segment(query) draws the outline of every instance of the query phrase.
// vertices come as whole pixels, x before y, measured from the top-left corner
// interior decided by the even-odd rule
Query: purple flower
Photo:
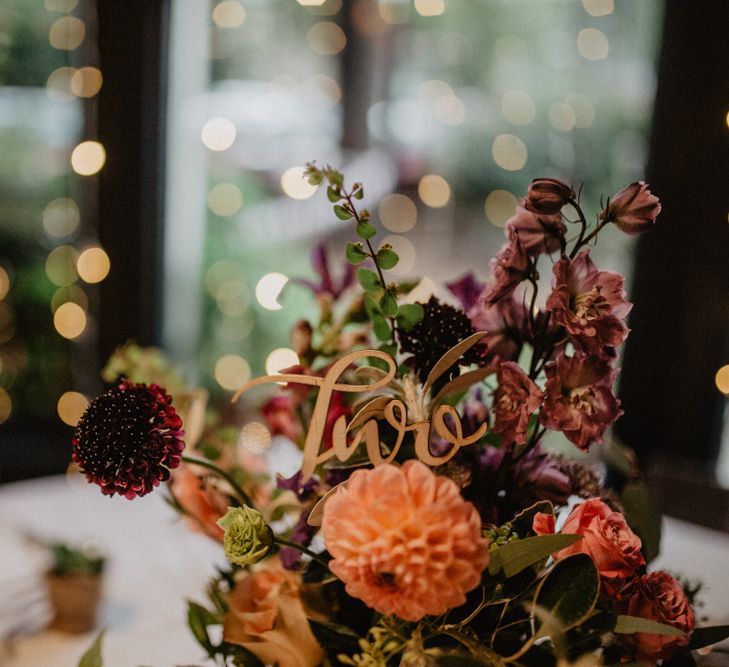
[[[462,309],[467,311],[476,305],[485,286],[484,284],[477,280],[472,272],[468,272],[456,281],[450,283],[446,283],[446,287],[459,299]]]
[[[527,254],[516,232],[512,229],[507,229],[508,242],[504,244],[498,254],[492,261],[490,282],[484,293],[483,297],[485,304],[492,304],[509,295],[513,292],[517,285],[528,277],[529,263]]]
[[[354,267],[348,263],[345,266],[344,271],[339,280],[335,280],[331,274],[326,247],[324,244],[319,244],[312,249],[311,256],[312,267],[319,278],[318,282],[305,279],[295,279],[294,282],[305,286],[312,290],[315,295],[330,294],[335,300],[349,287],[355,283],[355,276]]]
[[[481,340],[484,363],[491,363],[497,359],[506,360],[516,360],[518,356],[524,341],[528,338],[527,321],[525,308],[521,301],[512,294],[494,303],[489,303],[481,299],[468,311],[468,315],[475,330],[487,332]]]
[[[505,228],[507,235],[511,232],[516,233],[524,249],[529,255],[533,256],[543,252],[548,254],[561,249],[566,230],[566,226],[562,221],[560,212],[548,214],[528,208],[528,200],[522,199],[515,215],[507,221]]]

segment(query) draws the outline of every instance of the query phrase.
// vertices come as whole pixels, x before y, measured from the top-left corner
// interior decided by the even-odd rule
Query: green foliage
[[[76,548],[63,543],[55,543],[50,546],[53,560],[51,571],[54,575],[62,576],[76,574],[81,574],[93,576],[100,574],[103,570],[105,559],[97,552],[87,548]]]
[[[359,635],[349,628],[345,626],[329,622],[319,621],[309,618],[308,622],[314,636],[327,651],[336,654],[342,653],[350,655],[355,654],[359,652]]]
[[[344,221],[352,219],[353,215],[348,209],[341,205],[336,204],[333,208],[335,214],[339,219]]]
[[[365,222],[359,222],[356,227],[356,232],[359,237],[365,240],[368,240],[375,236],[377,232],[375,227],[371,223]]]
[[[359,264],[367,258],[368,254],[365,252],[360,243],[353,243],[349,242],[346,247],[346,255],[347,259],[350,263],[355,265]]]
[[[388,322],[384,317],[377,315],[373,320],[373,330],[379,341],[389,341],[392,337],[392,331]]]
[[[678,636],[684,634],[680,629],[648,619],[626,615],[618,615],[613,630],[616,634],[630,634],[638,632],[670,636]]]
[[[375,292],[382,288],[377,273],[367,268],[360,268],[357,272],[357,278],[359,283],[366,292]]]
[[[398,306],[397,301],[391,289],[387,289],[380,299],[379,305],[383,314],[388,317],[395,317],[398,313]]]
[[[695,628],[692,633],[690,641],[687,647],[688,649],[695,650],[718,643],[729,637],[729,625],[723,625],[719,626],[715,626],[699,628]]]
[[[103,639],[106,629],[102,629],[97,636],[92,644],[82,656],[78,664],[78,667],[103,667],[102,648]]]
[[[399,261],[399,256],[386,244],[377,252],[377,263],[382,269],[387,270],[391,269],[396,266]]]
[[[550,535],[536,536],[510,542],[490,553],[489,571],[493,576],[502,571],[507,578],[513,577],[532,565],[539,563],[556,551],[570,546],[582,538],[578,535],[566,534],[554,534]]]
[[[413,304],[402,304],[398,310],[398,324],[406,330],[411,328],[422,320],[424,316],[424,307],[420,304],[417,303]]]

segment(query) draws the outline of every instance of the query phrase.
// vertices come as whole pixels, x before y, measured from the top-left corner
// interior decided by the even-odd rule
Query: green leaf
[[[351,212],[347,210],[344,206],[337,204],[333,208],[335,214],[339,219],[344,221],[349,220],[353,217]]]
[[[392,269],[399,261],[399,256],[392,250],[388,248],[381,248],[377,254],[377,262],[380,267],[385,270]]]
[[[673,636],[679,636],[685,634],[679,629],[671,626],[647,619],[639,617],[624,615],[618,615],[613,631],[617,634],[630,634],[638,632],[660,635]]]
[[[353,197],[359,200],[362,200],[364,195],[363,192],[363,187],[359,184],[355,184],[355,186],[354,190],[352,194]]]
[[[368,294],[364,297],[364,305],[365,311],[369,319],[373,321],[378,318],[381,313],[379,306],[375,300]]]
[[[394,358],[397,353],[397,346],[393,343],[386,343],[379,346],[378,350],[383,352],[387,354]]]
[[[103,661],[101,652],[103,639],[106,629],[104,628],[99,633],[90,647],[82,656],[78,664],[78,667],[103,667]]]
[[[373,321],[373,330],[378,340],[383,341],[388,341],[392,339],[392,334],[389,323],[382,316],[376,317]]]
[[[627,522],[640,538],[642,543],[642,550],[649,564],[658,554],[660,550],[661,534],[661,514],[657,510],[645,482],[639,479],[627,483],[621,492],[620,499]]]
[[[188,624],[194,637],[212,659],[215,655],[215,648],[211,641],[207,631],[207,626],[219,623],[217,617],[208,610],[200,605],[193,602],[188,602]]]
[[[539,513],[554,515],[554,508],[551,502],[547,500],[542,500],[526,508],[517,514],[510,522],[514,531],[521,537],[525,537],[532,531],[533,521],[536,514]]]
[[[729,625],[716,626],[697,628],[693,630],[690,641],[686,648],[690,650],[694,650],[715,644],[729,637]]]
[[[337,653],[354,654],[360,652],[359,641],[359,634],[350,629],[349,627],[329,622],[319,621],[309,618],[308,621],[313,634],[322,646],[328,652]]]
[[[587,554],[576,554],[562,559],[556,563],[538,585],[534,598],[534,603],[550,612],[561,624],[563,632],[578,625],[591,614],[597,601],[600,588],[600,579],[598,571],[592,559]]]
[[[359,264],[363,261],[368,257],[367,253],[364,251],[360,244],[348,243],[345,252],[347,259],[350,263],[355,265]]]
[[[323,174],[317,170],[313,170],[308,172],[308,183],[311,185],[316,186],[320,185],[323,179]]]
[[[493,576],[502,570],[507,578],[511,578],[532,565],[541,561],[555,552],[572,545],[583,537],[572,534],[553,534],[525,538],[508,543],[490,553],[489,571]]]
[[[424,309],[422,305],[417,303],[412,304],[402,304],[399,308],[398,317],[399,323],[407,329],[420,322],[424,316]]]
[[[390,290],[386,290],[380,300],[379,304],[383,314],[388,317],[395,317],[398,313],[398,305],[395,297]]]
[[[327,196],[329,201],[333,203],[339,201],[340,197],[339,191],[335,187],[329,186],[327,188]]]
[[[372,270],[365,268],[361,268],[357,270],[357,279],[365,291],[372,292],[381,289],[381,286],[378,275]]]
[[[371,224],[367,222],[359,222],[356,227],[356,232],[359,237],[366,240],[371,238],[375,236],[377,232],[375,227]]]

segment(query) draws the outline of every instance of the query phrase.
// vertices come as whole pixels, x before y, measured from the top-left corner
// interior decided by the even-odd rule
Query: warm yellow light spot
[[[585,58],[589,60],[600,60],[607,57],[609,50],[609,44],[607,36],[600,30],[593,28],[584,28],[578,33],[577,42],[578,52]]]
[[[79,392],[69,391],[61,395],[57,403],[57,411],[60,418],[64,423],[72,427],[75,427],[89,404],[88,398]]]
[[[569,132],[574,128],[576,119],[575,113],[571,106],[565,103],[556,103],[550,108],[549,115],[550,124],[556,129],[563,132]]]
[[[54,315],[54,325],[58,333],[62,336],[68,339],[74,339],[81,335],[86,327],[87,320],[85,311],[77,304],[72,302],[68,302],[59,306]]]
[[[74,171],[80,175],[87,176],[94,175],[100,171],[104,165],[106,158],[105,150],[102,144],[96,141],[84,141],[75,147],[71,156],[71,164]]]
[[[571,107],[575,115],[574,126],[580,128],[589,128],[593,123],[595,115],[595,109],[591,99],[584,95],[577,93],[567,94],[565,99],[566,103]]]
[[[228,259],[224,259],[216,262],[210,266],[206,272],[205,279],[205,284],[209,294],[214,298],[218,298],[218,293],[222,285],[229,281],[241,282],[244,286],[246,282],[246,276],[244,267],[237,261]]]
[[[16,318],[13,309],[5,302],[0,302],[0,346],[12,339],[15,334],[16,328]]]
[[[438,120],[447,125],[460,125],[465,120],[465,107],[462,101],[455,95],[443,96],[434,101],[432,105],[432,113]]]
[[[219,27],[224,28],[236,28],[240,26],[244,23],[246,16],[246,10],[244,6],[236,0],[223,0],[214,7],[212,15],[213,22]]]
[[[44,0],[44,5],[47,10],[52,12],[67,13],[71,12],[75,8],[79,1],[80,0]]]
[[[43,226],[46,232],[50,237],[57,238],[62,238],[71,235],[78,229],[80,222],[80,212],[78,206],[72,199],[66,198],[59,198],[50,202],[46,207],[42,215]]]
[[[284,370],[299,364],[299,357],[294,351],[288,348],[276,348],[267,357],[265,365],[267,374],[271,375],[280,373]]]
[[[74,99],[74,94],[72,90],[72,80],[77,71],[74,67],[60,67],[52,72],[48,78],[46,84],[46,90],[48,95],[52,100],[62,102]]]
[[[725,119],[727,126],[729,126],[729,112],[727,112]]]
[[[88,297],[82,289],[75,285],[60,287],[54,292],[50,302],[52,312],[55,312],[62,305],[67,302],[73,302],[79,305],[85,312],[89,306]]]
[[[312,83],[325,95],[332,106],[336,105],[341,100],[342,94],[341,88],[335,79],[326,75],[319,74],[314,76],[312,79]]]
[[[582,0],[583,7],[588,14],[596,17],[610,15],[614,10],[614,0]]]
[[[451,97],[455,96],[453,89],[446,82],[439,80],[427,80],[419,86],[419,98],[425,103],[430,106],[440,98],[443,97]]]
[[[204,126],[201,133],[201,138],[204,145],[209,149],[215,151],[224,151],[232,146],[236,138],[236,127],[230,120],[220,117],[212,117]]]
[[[256,421],[252,421],[244,425],[241,430],[238,441],[238,446],[255,454],[262,454],[270,447],[272,438],[271,433],[264,423]]]
[[[435,208],[439,208],[444,206],[449,202],[451,194],[451,189],[447,181],[441,176],[434,174],[429,174],[422,177],[418,184],[418,194],[422,201],[428,206]]]
[[[265,275],[259,280],[256,286],[255,291],[256,298],[260,305],[269,310],[279,310],[283,307],[278,301],[281,292],[289,279],[285,274],[274,272]]]
[[[510,122],[517,125],[528,125],[535,119],[536,113],[535,105],[530,95],[526,92],[522,90],[511,90],[504,94],[502,101],[502,112],[505,118]]]
[[[299,200],[307,199],[315,193],[318,187],[310,184],[304,176],[305,168],[300,166],[295,166],[286,170],[282,175],[280,179],[280,184],[283,191],[286,195],[294,199]]]
[[[12,401],[8,393],[4,388],[0,387],[0,424],[1,424],[8,420],[12,412]]]
[[[398,24],[407,23],[409,19],[410,9],[411,5],[407,2],[403,2],[400,0],[379,0],[378,5],[378,12],[380,17],[385,23],[393,25]]]
[[[345,48],[347,41],[345,33],[336,23],[329,21],[323,21],[317,23],[311,27],[307,33],[307,41],[311,49],[316,53],[322,55],[333,55],[339,53]]]
[[[523,168],[526,162],[528,153],[526,146],[520,138],[512,134],[500,134],[494,140],[492,146],[492,155],[496,163],[503,169],[509,171],[517,171]]]
[[[237,342],[243,340],[252,332],[253,322],[252,318],[241,313],[237,315],[224,317],[217,327],[215,335],[225,342]]]
[[[78,18],[73,16],[64,16],[53,23],[49,31],[49,41],[52,47],[59,50],[65,50],[70,51],[74,50],[80,46],[84,40],[86,31],[84,22]]]
[[[492,191],[487,197],[485,203],[485,213],[489,221],[497,227],[503,227],[508,219],[514,215],[517,207],[517,198],[510,192],[500,189]]]
[[[297,0],[298,4],[302,6],[311,7],[317,7],[325,4],[326,0]]]
[[[94,67],[82,67],[74,72],[70,82],[70,88],[72,93],[79,97],[90,98],[99,93],[103,83],[103,76],[100,70]]]
[[[0,300],[4,299],[7,295],[10,289],[10,278],[8,272],[4,268],[0,266]]]
[[[73,284],[78,277],[77,267],[78,255],[77,251],[73,247],[66,245],[62,245],[52,250],[46,258],[45,267],[46,274],[51,282],[58,286],[67,286]]]
[[[407,195],[397,194],[385,195],[381,201],[378,210],[380,221],[385,227],[391,231],[400,233],[408,231],[416,225],[417,221],[417,209],[415,204]]]
[[[415,263],[417,253],[415,247],[411,241],[405,237],[397,234],[392,234],[383,238],[382,243],[391,245],[393,250],[399,255],[399,263],[389,271],[397,275],[404,275],[411,272]]]
[[[219,385],[225,389],[230,390],[234,390],[242,386],[250,379],[251,371],[249,364],[245,359],[235,354],[231,354],[220,357],[217,361],[214,368],[214,376]]]
[[[717,387],[719,391],[729,396],[729,363],[719,369],[716,374],[715,378],[715,382]]]
[[[108,255],[102,248],[98,247],[90,247],[84,250],[79,257],[77,263],[77,269],[80,276],[85,282],[93,284],[101,282],[108,274],[110,270],[110,260]]]
[[[235,185],[231,183],[219,183],[212,187],[208,195],[208,206],[211,211],[217,215],[223,217],[231,216],[238,212],[242,206],[243,202],[243,197],[239,188]]]
[[[427,17],[438,16],[443,14],[445,10],[445,4],[444,0],[414,0],[414,6],[416,11],[422,16]]]

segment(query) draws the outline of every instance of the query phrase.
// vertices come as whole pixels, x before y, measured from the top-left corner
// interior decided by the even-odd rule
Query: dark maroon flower
[[[272,435],[282,435],[296,444],[303,435],[303,430],[296,413],[296,405],[291,395],[278,395],[270,398],[264,402],[260,409],[265,420],[266,424]]]
[[[477,280],[472,272],[468,272],[456,281],[450,283],[446,283],[446,287],[458,298],[464,311],[467,311],[476,305],[485,286],[484,284]]]
[[[468,311],[468,315],[475,330],[487,332],[481,340],[484,363],[491,363],[497,359],[506,360],[516,360],[524,342],[528,337],[528,328],[525,305],[513,294],[494,303],[489,303],[481,299]]]
[[[559,214],[560,210],[571,200],[574,200],[576,196],[574,190],[569,186],[558,179],[548,178],[540,178],[532,181],[528,189],[527,202],[530,209],[536,212],[548,215]]]
[[[605,358],[592,356],[576,351],[572,357],[565,356],[564,352],[560,352],[555,361],[548,363],[545,368],[547,377],[545,388],[545,399],[540,412],[540,422],[548,428],[563,432],[567,438],[583,450],[587,450],[591,445],[602,441],[603,431],[622,414],[619,401],[614,395],[611,388],[618,371],[611,368],[609,361]]]
[[[501,434],[503,445],[514,443],[525,444],[530,416],[542,405],[543,393],[537,386],[515,362],[506,361],[499,364],[497,374],[499,386],[494,393],[492,410],[495,416],[493,431]]]
[[[486,304],[493,304],[512,293],[519,283],[527,278],[529,267],[529,259],[518,235],[513,229],[507,229],[508,242],[504,244],[498,254],[492,261],[490,282],[484,293],[483,298]]]
[[[601,219],[605,219],[606,215],[610,216],[613,223],[622,231],[630,235],[638,234],[652,227],[662,208],[658,198],[652,194],[648,185],[644,181],[639,181],[631,184],[619,192],[610,200],[608,208],[601,213]]]
[[[527,205],[527,200],[522,199],[515,215],[506,222],[505,230],[507,235],[512,231],[517,234],[523,248],[529,255],[533,256],[543,252],[548,254],[561,249],[566,229],[559,212],[549,214],[529,209]]]
[[[624,321],[632,306],[625,298],[624,280],[621,275],[608,271],[599,271],[590,259],[588,250],[583,250],[573,260],[563,257],[554,266],[555,285],[547,301],[547,310],[551,311],[553,324],[564,327],[569,335],[583,350],[602,355],[606,346],[616,347],[624,341],[629,333]]]
[[[182,422],[171,403],[171,398],[163,388],[157,385],[135,384],[125,379],[116,386],[92,402],[77,425],[72,442],[72,458],[79,466],[88,481],[99,485],[103,494],[111,496],[118,494],[130,499],[147,494],[170,477],[170,469],[179,466],[184,448]]]

